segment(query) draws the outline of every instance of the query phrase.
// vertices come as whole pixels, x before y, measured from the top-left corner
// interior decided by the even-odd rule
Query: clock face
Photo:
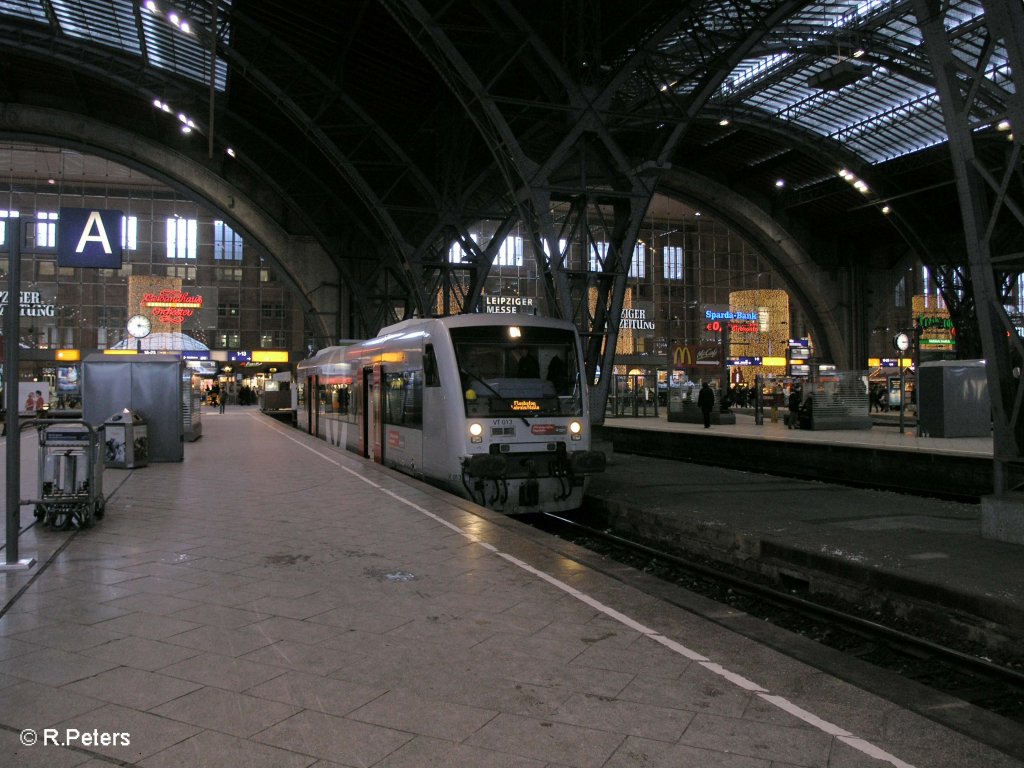
[[[151,330],[151,322],[148,317],[141,315],[135,315],[128,320],[127,327],[128,333],[137,338],[141,338],[147,336]]]
[[[893,343],[896,349],[900,351],[906,351],[910,346],[910,339],[907,333],[897,333],[893,339]]]

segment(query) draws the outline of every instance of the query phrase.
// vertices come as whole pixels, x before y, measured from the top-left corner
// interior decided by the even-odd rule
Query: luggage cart
[[[54,529],[86,528],[103,517],[105,501],[101,490],[104,465],[103,449],[100,430],[81,420],[46,420],[37,422],[39,441],[39,499],[35,501],[35,517]]]

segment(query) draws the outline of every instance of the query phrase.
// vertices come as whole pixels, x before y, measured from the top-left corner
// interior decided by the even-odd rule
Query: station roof
[[[810,232],[853,232],[865,248],[880,254],[899,239],[878,210],[909,201],[946,221],[959,219],[942,115],[911,0],[748,0],[649,0],[639,4],[614,0],[315,0],[298,4],[278,0],[0,0],[0,63],[6,72],[1,101],[54,106],[124,126],[202,157],[208,146],[231,154],[234,179],[253,179],[287,200],[289,227],[318,238],[329,251],[376,259],[352,243],[379,242],[401,262],[424,248],[447,218],[500,218],[513,209],[529,172],[544,172],[555,197],[604,162],[691,169],[742,193],[764,209]],[[987,34],[981,2],[947,0],[946,29],[958,62],[985,61],[983,79],[969,119],[979,132],[991,132],[996,153],[1012,87],[1006,52]],[[564,148],[580,124],[597,136],[590,166]]]

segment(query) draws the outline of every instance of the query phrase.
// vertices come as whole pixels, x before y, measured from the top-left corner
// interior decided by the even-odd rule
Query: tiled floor
[[[819,673],[627,584],[566,559],[544,545],[545,537],[498,516],[472,514],[469,505],[330,449],[248,409],[205,415],[203,438],[186,446],[184,462],[106,472],[107,515],[95,528],[77,533],[29,530],[21,551],[40,560],[33,569],[0,576],[0,750],[4,766],[242,766],[521,767],[728,766],[733,768],[1016,765],[1014,761],[891,704]]]

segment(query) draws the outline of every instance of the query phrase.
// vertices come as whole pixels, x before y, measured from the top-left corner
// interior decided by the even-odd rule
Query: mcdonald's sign
[[[719,345],[680,345],[673,346],[672,353],[672,368],[685,368],[699,366],[705,366],[722,367],[722,351]]]

